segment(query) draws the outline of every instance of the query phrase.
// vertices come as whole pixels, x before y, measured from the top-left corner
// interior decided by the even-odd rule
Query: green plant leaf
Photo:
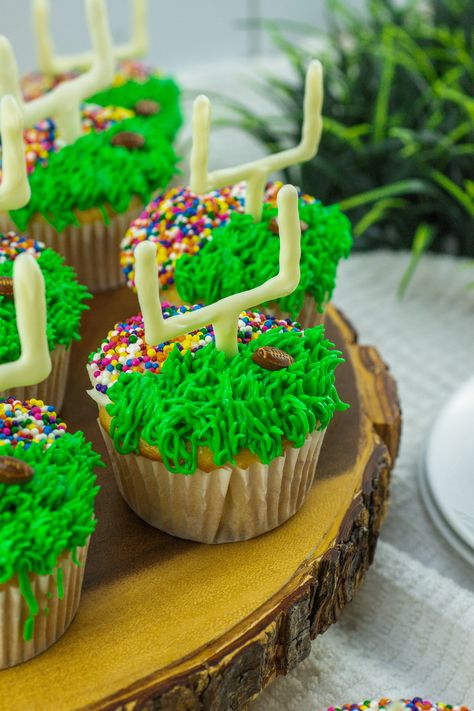
[[[414,179],[402,181],[353,196],[339,202],[340,208],[345,211],[349,211],[354,208],[369,204],[377,200],[390,197],[397,195],[401,195],[413,193],[423,193],[429,191],[429,186],[425,183],[419,180]]]
[[[433,230],[426,224],[420,224],[414,236],[411,257],[409,263],[400,283],[398,291],[398,296],[402,299],[424,252],[428,249],[429,245],[433,238]]]
[[[470,195],[450,179],[438,171],[432,171],[432,175],[435,181],[445,190],[474,218],[474,201]]]

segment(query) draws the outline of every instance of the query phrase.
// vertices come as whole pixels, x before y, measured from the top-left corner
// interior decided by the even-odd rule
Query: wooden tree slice
[[[82,599],[77,618],[62,639],[44,654],[25,664],[0,673],[0,705],[10,711],[61,709],[141,709],[216,710],[241,709],[279,674],[285,674],[309,654],[311,640],[336,621],[344,605],[351,600],[373,558],[379,530],[387,508],[390,472],[398,449],[401,421],[396,385],[376,350],[358,345],[354,329],[334,307],[328,307],[327,334],[344,352],[347,362],[337,370],[338,390],[351,405],[350,411],[335,416],[323,444],[315,485],[301,511],[277,530],[248,542],[211,546],[179,540],[156,531],[137,518],[119,496],[110,468],[100,474],[101,489],[97,504],[98,528],[92,539]],[[98,295],[84,320],[83,341],[74,347],[67,397],[63,413],[71,431],[80,427],[107,458],[96,424],[96,406],[84,393],[88,385],[85,369],[86,358],[116,321],[137,311],[136,299],[126,288],[111,294]]]

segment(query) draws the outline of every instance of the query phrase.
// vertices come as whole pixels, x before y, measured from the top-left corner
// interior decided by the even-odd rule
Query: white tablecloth
[[[378,545],[374,564],[355,600],[344,610],[338,623],[314,642],[310,657],[286,677],[277,679],[253,704],[253,711],[315,711],[346,702],[358,703],[367,698],[420,696],[449,703],[474,705],[474,570],[449,548],[434,528],[423,507],[418,493],[417,476],[421,452],[430,425],[439,408],[454,389],[474,372],[474,291],[466,291],[465,286],[474,276],[474,267],[468,272],[463,262],[446,257],[428,256],[422,263],[404,300],[396,300],[395,291],[407,261],[407,255],[382,252],[354,256],[341,267],[334,302],[342,308],[358,329],[361,343],[376,344],[398,382],[403,412],[403,431],[400,455],[393,473],[391,508]]]

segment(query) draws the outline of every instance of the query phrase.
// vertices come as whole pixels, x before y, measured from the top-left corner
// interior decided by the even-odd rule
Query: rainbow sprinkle
[[[118,322],[103,341],[99,349],[89,356],[89,371],[96,390],[105,394],[122,372],[159,373],[162,365],[173,348],[178,348],[183,354],[189,350],[193,354],[214,340],[214,332],[211,325],[153,347],[149,346],[144,339],[143,315],[139,314],[123,322]],[[246,344],[271,329],[279,328],[285,331],[301,331],[301,325],[288,319],[281,320],[257,310],[241,312],[238,323],[238,342]],[[202,305],[176,307],[164,302],[161,307],[165,319],[178,313],[183,313],[202,308]]]
[[[413,699],[391,700],[387,698],[383,698],[378,701],[374,700],[368,700],[364,701],[360,704],[345,704],[342,706],[331,706],[326,711],[378,711],[382,709],[397,711],[403,709],[414,711],[471,711],[466,705],[458,706],[454,706],[440,702],[436,703],[426,700],[421,697],[414,697]]]
[[[45,449],[50,447],[54,442],[66,432],[67,426],[57,415],[54,407],[45,405],[42,400],[33,399],[23,402],[12,397],[0,400],[0,447],[9,444],[15,447],[29,448],[33,442],[41,443]]]
[[[234,186],[212,191],[202,196],[195,195],[188,187],[172,188],[161,194],[149,204],[137,219],[132,223],[121,244],[121,265],[126,277],[128,286],[134,287],[134,249],[141,242],[146,240],[158,244],[157,261],[161,288],[166,290],[174,284],[174,264],[184,254],[196,254],[212,236],[212,230],[221,226],[225,226],[234,210],[242,212],[244,208],[245,186],[243,182]],[[275,207],[278,192],[282,185],[281,181],[267,184],[265,201]],[[301,195],[300,199],[307,203],[312,203],[316,200],[308,195]]]
[[[13,231],[10,231],[2,236],[0,233],[0,264],[10,261],[14,261],[17,256],[22,253],[27,252],[37,259],[45,247],[44,243],[25,236],[20,235]]]
[[[160,76],[161,72],[154,69],[149,65],[140,61],[131,59],[124,59],[117,64],[116,71],[112,86],[116,87],[121,85],[128,81],[135,81],[141,83],[145,83],[150,76]]]
[[[103,107],[97,104],[84,104],[82,107],[82,123],[84,132],[89,133],[93,131],[101,132],[106,130],[117,123],[135,116],[135,111],[117,106],[107,106]]]
[[[33,127],[24,131],[25,155],[28,176],[32,173],[37,166],[46,166],[51,154],[59,151],[64,145],[60,137],[56,132],[55,123],[50,119],[44,119]],[[83,104],[82,109],[82,125],[85,134],[94,131],[100,132],[106,130],[116,123],[135,116],[133,111],[120,107],[109,106],[105,107],[94,104]]]

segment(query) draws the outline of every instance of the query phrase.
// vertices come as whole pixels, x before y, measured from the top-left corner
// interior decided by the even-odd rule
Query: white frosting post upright
[[[23,135],[23,118],[17,102],[12,95],[6,95],[1,99],[0,108],[0,120],[2,143],[2,180],[0,188],[0,210],[5,211],[22,208],[30,199],[31,191],[27,175]]]
[[[94,60],[94,55],[90,51],[78,54],[62,56],[55,54],[50,27],[50,0],[33,0],[32,5],[33,24],[36,41],[38,67],[42,73],[53,76],[62,74],[75,70],[86,70],[91,66]],[[115,60],[132,59],[143,57],[149,52],[149,38],[147,22],[148,12],[148,0],[131,0],[132,17],[131,22],[132,29],[130,41],[113,47],[113,56]]]
[[[0,95],[11,94],[17,99],[24,118],[25,125],[30,126],[46,118],[52,118],[57,125],[61,138],[67,143],[73,142],[82,135],[81,112],[81,102],[89,96],[107,87],[112,83],[114,74],[114,60],[105,4],[105,0],[86,0],[88,25],[93,47],[93,60],[89,70],[79,76],[63,82],[46,94],[28,102],[23,102],[21,95],[19,73],[15,57],[9,41],[0,35]]]
[[[296,146],[261,159],[231,168],[208,172],[209,139],[211,119],[211,108],[209,99],[203,95],[197,97],[194,103],[192,124],[193,132],[193,142],[191,156],[190,188],[195,194],[202,194],[211,190],[221,188],[242,181],[246,181],[245,209],[257,222],[261,219],[265,185],[270,174],[298,163],[308,161],[316,155],[322,132],[323,73],[321,62],[313,59],[307,71],[305,85],[303,126],[300,143]]]
[[[14,295],[17,327],[21,346],[21,354],[18,360],[0,365],[0,391],[12,392],[16,387],[35,385],[46,379],[50,373],[52,367],[46,332],[46,304],[44,278],[37,262],[32,255],[24,253],[15,258],[13,272]]]
[[[16,320],[21,349],[20,358],[16,361],[0,365],[0,391],[11,392],[14,388],[38,384],[47,378],[52,367],[46,332],[46,304],[44,278],[37,262],[29,253],[22,253],[15,259],[13,267],[13,292],[15,304]],[[30,188],[27,176],[23,139],[23,120],[21,112],[13,96],[8,95],[1,98],[0,111],[2,146],[2,181],[0,187],[0,209],[5,211],[20,208],[27,203],[30,197]]]
[[[254,288],[222,299],[211,305],[164,319],[162,313],[159,289],[159,281],[156,266],[156,245],[148,241],[141,242],[135,250],[135,279],[140,306],[144,319],[145,339],[148,344],[153,345],[165,342],[209,324],[213,325],[217,349],[225,352],[228,357],[233,357],[238,351],[237,331],[239,314],[243,311],[265,302],[275,300],[293,292],[299,284],[300,277],[301,233],[298,209],[298,192],[292,185],[285,185],[278,193],[278,217],[280,241],[279,270],[278,274],[261,285]]]

